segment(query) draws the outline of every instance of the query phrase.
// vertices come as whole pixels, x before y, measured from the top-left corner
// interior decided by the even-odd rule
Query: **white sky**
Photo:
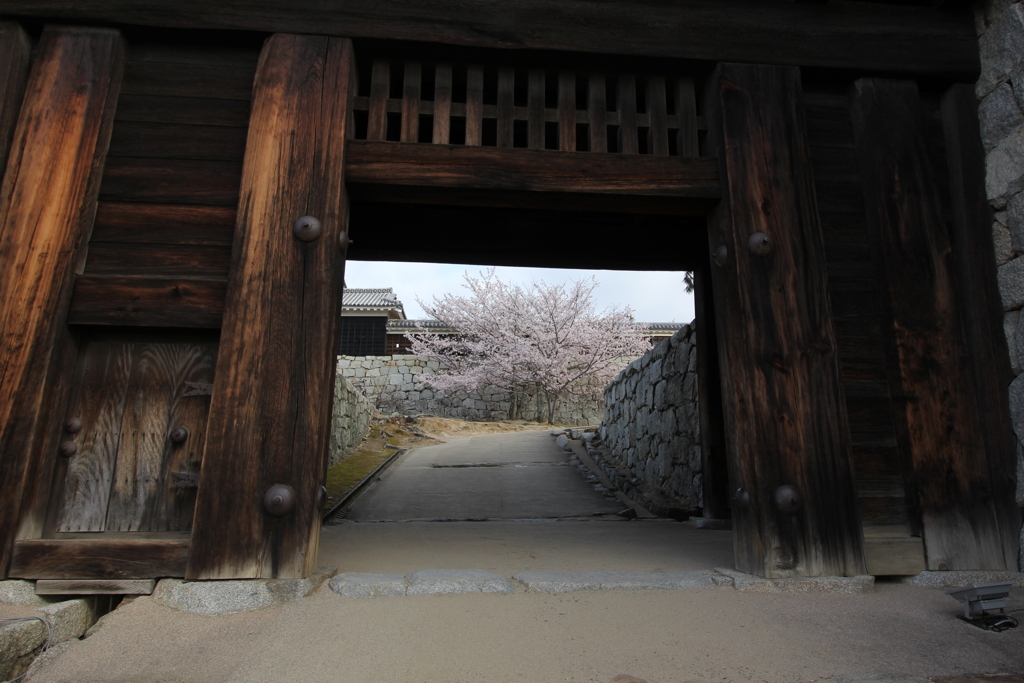
[[[600,284],[593,293],[598,310],[620,306],[630,306],[637,322],[670,322],[689,323],[694,317],[693,296],[685,292],[682,272],[592,271],[585,270],[507,267],[496,267],[500,279],[526,285],[541,280],[551,283],[567,282],[595,276]],[[416,300],[430,301],[434,296],[446,293],[463,294],[463,274],[467,271],[474,276],[487,269],[481,266],[442,264],[359,261],[348,260],[345,266],[345,284],[352,288],[392,288],[403,305],[407,318],[414,319],[427,317]]]

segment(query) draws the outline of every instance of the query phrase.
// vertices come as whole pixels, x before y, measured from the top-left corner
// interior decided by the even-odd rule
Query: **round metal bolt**
[[[723,244],[717,247],[712,254],[715,264],[723,268],[726,265],[728,257],[728,248]]]
[[[750,506],[750,495],[748,491],[741,487],[736,490],[733,496],[733,500],[737,508],[741,510],[748,510]]]
[[[348,235],[347,230],[342,230],[339,234],[339,247],[342,251],[346,251],[353,242],[350,239]]]
[[[799,490],[790,485],[783,485],[778,488],[775,494],[775,503],[778,510],[786,514],[794,515],[800,512],[803,508],[803,497]]]
[[[317,509],[323,509],[326,503],[327,499],[327,490],[325,486],[320,486],[317,496]]]
[[[264,497],[264,508],[271,516],[280,517],[289,514],[294,509],[296,502],[296,495],[294,490],[290,485],[284,484],[275,484],[269,488]]]
[[[78,450],[77,444],[73,441],[64,441],[60,446],[60,453],[62,456],[70,458],[76,454]]]
[[[180,444],[184,442],[188,439],[189,433],[188,429],[184,427],[177,427],[170,434],[170,439],[173,443]]]
[[[64,428],[67,433],[74,434],[78,433],[82,429],[83,425],[82,420],[77,417],[70,418],[65,424]]]
[[[309,242],[317,240],[322,235],[322,227],[320,221],[316,218],[312,216],[303,216],[295,222],[293,229],[296,238],[304,242]]]
[[[751,235],[748,241],[748,246],[752,254],[759,256],[766,256],[772,251],[773,241],[771,237],[765,233],[758,232]]]

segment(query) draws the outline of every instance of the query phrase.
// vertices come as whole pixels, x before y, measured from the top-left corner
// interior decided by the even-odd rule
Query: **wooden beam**
[[[351,41],[344,39],[275,34],[265,43],[254,87],[253,111],[244,165],[237,227],[195,516],[187,576],[192,579],[306,577],[316,566],[321,522],[317,503],[326,472],[344,258],[338,242],[347,222],[344,165],[349,99],[355,76]],[[264,495],[278,483],[294,489],[295,508],[276,516],[265,510]],[[292,231],[296,219],[306,215],[318,217],[324,229],[318,240],[300,241]]]
[[[720,158],[724,197],[708,227],[711,250],[724,249],[712,269],[732,489],[745,491],[732,508],[737,569],[768,577],[864,574],[865,560],[850,457],[850,440],[828,295],[824,248],[807,141],[799,69],[720,63],[710,81],[705,100],[710,109],[708,142],[712,154]],[[799,499],[789,512],[787,486],[795,487]],[[771,240],[766,246],[757,233]]]
[[[79,276],[76,280],[67,319],[69,324],[86,325],[107,325],[211,329],[220,328],[228,282],[222,279],[172,278],[150,278],[107,276]]]
[[[968,352],[990,471],[993,502],[1003,543],[1004,560],[1008,569],[1014,568],[1018,552],[1018,531],[1021,526],[1021,510],[1015,502],[1016,443],[1009,411],[1007,389],[1013,378],[1004,331],[1001,324],[1003,311],[997,285],[992,234],[993,215],[985,190],[985,157],[979,134],[978,109],[972,85],[955,85],[942,96],[942,108],[954,225],[950,232],[956,268],[959,301],[971,304],[961,304]]]
[[[11,22],[0,22],[0,168],[6,168],[7,157],[13,137],[28,74],[31,44],[27,35],[19,25]]]
[[[353,140],[348,144],[346,177],[350,183],[374,186],[387,186],[389,192],[404,188],[478,190],[526,192],[555,192],[591,195],[716,199],[720,196],[717,161],[711,159],[609,154],[571,153],[511,148],[471,147],[456,145],[414,145]]]
[[[29,579],[91,579],[114,580],[183,577],[189,552],[189,540],[148,541],[130,540],[120,541],[98,540],[48,540],[23,540],[15,543],[10,577]]]
[[[776,0],[637,0],[617,3],[570,0],[553,4],[544,0],[512,0],[477,12],[445,0],[386,0],[370,3],[359,0],[243,0],[227,4],[190,0],[6,0],[3,11],[10,16],[45,17],[135,25],[209,29],[214,28],[322,34],[441,43],[499,49],[524,49],[809,66],[908,73],[959,75],[973,81],[980,67],[972,14],[968,8],[943,10],[866,2],[833,1],[822,5]],[[566,26],[586,28],[567,31]]]
[[[107,148],[123,66],[124,49],[120,34],[115,30],[47,27],[43,32],[26,89],[0,195],[0,451],[0,577],[5,573],[16,533],[31,534],[41,529],[42,521],[26,511],[39,509],[38,501],[49,493],[48,466],[56,456],[57,427],[64,404],[73,345],[65,324],[75,272],[82,265],[92,223],[103,160]]]
[[[725,519],[730,517],[728,466],[724,420],[722,405],[721,372],[718,351],[717,326],[709,262],[705,259],[699,268],[693,269],[697,346],[697,374],[702,476],[703,514],[705,518]]]
[[[41,579],[36,581],[35,590],[37,595],[151,595],[155,587],[156,579],[136,579],[114,580],[88,579]]]

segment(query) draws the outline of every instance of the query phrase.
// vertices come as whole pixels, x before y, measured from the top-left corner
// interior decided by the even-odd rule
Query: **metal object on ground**
[[[751,235],[748,241],[748,246],[751,252],[758,256],[766,256],[772,251],[773,243],[772,238],[764,232],[758,232]]]
[[[78,448],[77,444],[73,441],[68,440],[62,443],[60,447],[60,453],[65,457],[70,457],[74,456],[77,452]]]
[[[304,242],[311,242],[319,239],[322,233],[322,226],[319,220],[312,216],[304,216],[295,221],[293,228],[294,235],[297,239]]]
[[[775,500],[776,506],[782,513],[793,515],[799,513],[803,508],[803,497],[799,490],[793,486],[789,485],[783,485],[778,488],[775,495]]]
[[[284,484],[275,484],[269,488],[264,497],[264,507],[268,514],[278,517],[286,515],[294,509],[296,502],[296,495],[294,489],[290,485]]]
[[[68,420],[65,424],[64,428],[67,433],[71,434],[75,434],[79,432],[82,428],[83,424],[81,419],[77,417],[73,417]]]
[[[1006,602],[1013,584],[1009,582],[979,584],[947,592],[947,594],[964,603],[964,618],[969,620],[983,615],[989,610],[1002,610],[1005,614]]]
[[[184,427],[176,427],[170,434],[170,439],[173,443],[180,444],[186,441],[189,435],[188,429]]]

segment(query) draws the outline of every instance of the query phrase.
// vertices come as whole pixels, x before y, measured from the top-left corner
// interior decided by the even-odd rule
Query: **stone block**
[[[1022,370],[1021,361],[1024,357],[1021,346],[1024,341],[1021,337],[1021,311],[1010,311],[1004,314],[1004,333],[1006,338],[1010,359],[1011,368],[1015,375],[1020,374]]]
[[[31,606],[42,606],[51,604],[54,601],[41,596],[36,595],[34,582],[25,580],[2,580],[0,583],[0,604]]]
[[[355,369],[351,368],[347,368],[342,370],[342,376],[345,377],[354,377],[355,375]]]
[[[47,629],[43,622],[37,619],[9,622],[0,622],[0,680],[7,680],[21,674],[30,664],[37,650],[41,648],[47,639]]]
[[[1002,140],[986,155],[986,195],[997,210],[1007,207],[1009,199],[1024,189],[1024,179],[1021,174],[1024,169],[1024,131],[1018,129]]]
[[[79,598],[55,603],[36,610],[51,621],[53,628],[51,644],[59,643],[81,637],[96,621],[95,600]]]
[[[1024,124],[1024,119],[1013,90],[1008,83],[1003,83],[982,99],[979,105],[979,118],[983,145],[987,151],[994,148],[1001,140],[1009,135],[1016,129]]]
[[[511,580],[504,576],[481,570],[422,570],[409,575],[408,582],[407,595],[446,594],[459,594],[476,592],[491,593],[514,593],[516,587]]]
[[[999,267],[997,271],[997,278],[1000,295],[1003,305],[1004,311],[1019,309],[1024,305],[1024,258],[1016,258]]]
[[[400,386],[403,382],[402,376],[397,373],[395,374],[391,374],[388,378],[388,384],[395,386]]]
[[[179,610],[201,614],[217,614],[239,612],[270,607],[285,602],[302,598],[316,590],[324,581],[335,573],[335,568],[326,568],[305,579],[186,581],[175,579],[160,579],[152,596],[157,602]]]
[[[1010,73],[1020,62],[1024,54],[1024,9],[1014,3],[995,18],[984,33],[979,39],[979,47],[982,71],[976,86],[976,96],[980,99],[992,92]]]
[[[333,578],[329,585],[332,591],[344,597],[355,598],[368,598],[402,596],[406,594],[407,585],[405,575],[397,574],[342,573]]]
[[[955,589],[977,584],[1009,582],[1018,587],[1024,587],[1024,573],[1020,572],[994,571],[982,571],[926,571],[903,580],[906,584],[914,586],[948,589]]]
[[[419,366],[411,366],[409,369],[410,374],[415,375],[420,374],[423,372],[423,368]]]
[[[1005,263],[1014,257],[1015,253],[1013,246],[1013,239],[1010,230],[1003,222],[996,220],[993,224],[992,236],[993,240],[994,254],[997,266]],[[1006,222],[1008,219],[1008,215],[1005,211],[998,215]]]
[[[768,579],[747,574],[732,569],[718,568],[719,573],[732,579],[735,590],[742,592],[765,593],[779,593],[790,592],[813,593],[824,592],[851,595],[870,593],[874,592],[874,577],[869,575],[849,577],[812,577]]]

